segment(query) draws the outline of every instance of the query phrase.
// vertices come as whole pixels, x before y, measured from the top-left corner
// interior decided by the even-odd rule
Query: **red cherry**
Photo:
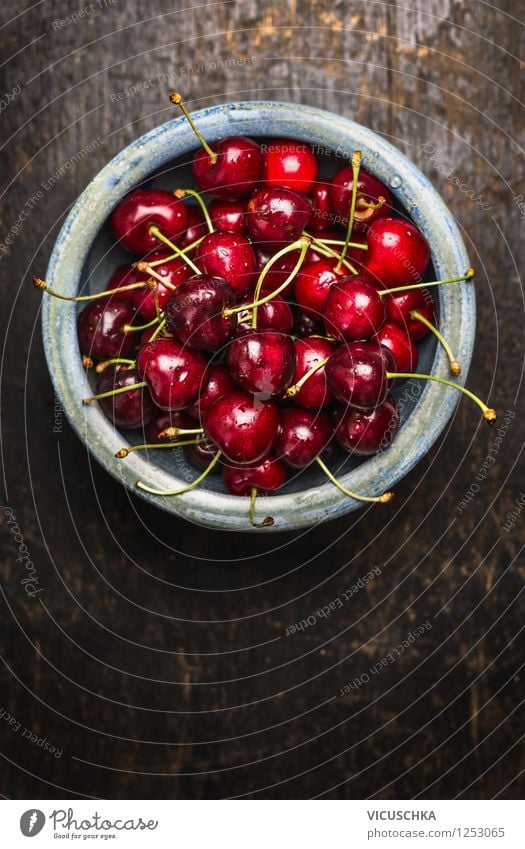
[[[414,372],[417,368],[419,356],[417,348],[412,341],[405,328],[391,322],[386,322],[374,338],[377,341],[390,350],[394,358],[396,365],[395,371],[404,372]],[[387,370],[391,371],[390,366]]]
[[[204,275],[199,275],[181,283],[166,303],[166,325],[169,331],[181,341],[191,347],[199,350],[214,351],[222,347],[234,334],[237,321],[236,315],[225,315],[225,309],[235,306],[235,295],[224,279]]]
[[[241,391],[225,394],[216,401],[206,413],[204,423],[206,435],[212,440],[223,453],[227,459],[234,463],[249,464],[257,463],[269,453],[276,439],[279,419],[276,407],[270,402],[263,402]]]
[[[353,341],[367,339],[379,330],[384,322],[386,313],[382,298],[363,274],[345,278],[331,285],[324,306],[324,323],[327,333],[343,341]]]
[[[216,447],[211,443],[207,441],[202,441],[184,446],[183,450],[189,462],[197,468],[202,471],[208,468],[213,460],[217,452]],[[212,473],[219,473],[221,469],[220,464],[216,464],[211,470]]]
[[[207,367],[204,375],[197,402],[187,408],[187,413],[195,419],[201,421],[208,410],[217,399],[223,395],[236,390],[237,388],[230,374],[225,366],[218,364],[210,363]]]
[[[176,241],[185,231],[188,219],[187,209],[183,202],[169,192],[159,189],[136,189],[124,197],[112,213],[111,224],[116,237],[128,250],[143,255],[160,247],[159,240],[150,233],[150,228],[155,225],[170,241]]]
[[[197,248],[195,262],[205,275],[225,279],[237,297],[241,297],[248,293],[255,285],[257,278],[256,270],[257,266],[256,256],[250,243],[244,236],[236,234],[220,232],[215,232],[206,236]]]
[[[250,496],[253,488],[257,489],[258,493],[262,495],[269,495],[275,492],[284,485],[286,478],[286,472],[284,466],[277,459],[266,458],[257,465],[249,467],[224,466],[222,471],[223,479],[226,488],[231,494],[239,496]]]
[[[362,232],[375,221],[390,215],[392,211],[393,197],[388,188],[378,179],[361,167],[359,173],[356,205],[354,219],[354,228],[356,232]],[[331,205],[340,218],[340,223],[344,226],[348,226],[349,211],[352,197],[353,181],[353,171],[352,166],[348,165],[337,173],[332,179],[329,194]],[[376,209],[365,204],[380,204]],[[384,203],[380,203],[381,196],[385,199]]]
[[[280,417],[280,427],[274,450],[277,456],[287,465],[294,468],[303,468],[309,465],[325,450],[333,435],[333,425],[328,415],[324,412],[290,408],[282,411]]]
[[[274,296],[271,300],[258,307],[257,312],[257,326],[260,330],[267,329],[279,330],[282,333],[291,333],[293,326],[294,320],[292,311],[288,303],[280,296]],[[251,320],[241,320],[237,327],[237,335],[251,329]]]
[[[112,297],[91,302],[80,312],[77,322],[78,338],[81,352],[96,360],[104,360],[119,357],[125,357],[134,348],[136,341],[134,332],[124,333],[124,326],[131,323],[135,315],[135,309],[131,304],[112,296]]]
[[[146,278],[143,273],[140,273],[133,265],[127,264],[123,264],[114,271],[106,287],[109,290],[118,288],[139,282],[144,282]],[[116,296],[119,300],[126,301],[134,306],[137,289],[119,292]]]
[[[99,404],[108,418],[119,428],[138,428],[147,424],[155,414],[155,408],[150,395],[146,387],[141,387],[129,391],[113,395],[99,400]],[[141,379],[137,370],[133,368],[127,369],[117,369],[109,367],[102,372],[97,385],[97,393],[109,392],[139,383]]]
[[[390,288],[412,283],[420,282],[427,268],[430,258],[430,249],[427,241],[421,232],[411,222],[401,219],[388,217],[379,219],[370,226],[368,233],[368,250],[366,254],[365,266],[369,273]]]
[[[294,335],[298,338],[303,338],[315,335],[322,335],[323,329],[322,325],[314,320],[310,315],[299,309],[294,309],[294,328],[293,326]]]
[[[151,394],[157,406],[164,410],[181,410],[192,404],[197,400],[206,366],[206,360],[202,353],[183,346],[176,339],[159,337],[140,349],[137,358],[137,369],[142,379],[146,381]]]
[[[239,235],[245,235],[247,230],[245,216],[245,204],[240,201],[234,201],[230,202],[217,200],[213,200],[209,205],[208,210],[212,223],[217,231],[232,233]]]
[[[384,402],[388,391],[387,371],[391,362],[377,342],[354,342],[338,348],[331,356],[325,367],[325,372],[328,386],[338,400],[360,410],[371,410]]]
[[[374,454],[386,448],[390,444],[399,425],[399,414],[394,400],[389,394],[384,402],[373,410],[367,412],[350,409],[344,412],[339,418],[336,431],[336,439],[344,450],[358,456],[365,456]]]
[[[227,353],[227,365],[233,378],[242,389],[265,398],[280,394],[290,385],[295,371],[296,359],[294,343],[289,335],[269,330],[251,330],[233,339],[229,346]]]
[[[310,232],[321,233],[329,231],[334,221],[335,215],[330,201],[329,192],[330,184],[323,182],[316,182],[311,192],[311,196],[313,207],[313,215],[309,225]]]
[[[190,204],[186,206],[188,216],[187,221],[186,228],[182,236],[178,241],[178,246],[182,249],[188,246],[207,234],[208,228],[201,210],[199,206],[195,204]]]
[[[303,339],[296,339],[295,344],[297,365],[292,382],[293,386],[312,368],[323,359],[332,355],[336,346],[328,340],[314,336]],[[333,394],[327,385],[324,366],[313,373],[305,382],[299,391],[293,397],[296,404],[301,407],[309,409],[318,409],[331,403],[334,399]]]
[[[156,279],[157,284],[156,291],[159,307],[162,311],[173,291],[172,286],[177,286],[183,281],[189,278],[192,273],[187,264],[176,256],[167,262],[154,266],[155,273],[163,278],[171,287]],[[154,292],[149,289],[133,289],[134,302],[141,317],[148,321],[152,320],[157,316]],[[168,251],[152,253],[148,258],[148,262],[155,262],[172,256]],[[142,281],[148,278],[147,272],[138,272]]]
[[[405,328],[412,340],[418,340],[427,335],[430,331],[423,322],[411,317],[410,312],[416,310],[430,322],[435,323],[435,316],[434,303],[428,289],[413,289],[388,295],[384,297],[387,316],[387,321],[393,322]]]
[[[195,427],[194,423],[187,413],[171,411],[172,412],[157,411],[156,414],[144,429],[146,443],[169,443],[181,437],[159,437],[160,433],[170,427],[175,427],[183,429],[190,429]]]
[[[312,187],[317,177],[318,167],[316,158],[311,149],[306,143],[289,139],[273,139],[265,146],[266,162],[266,185],[290,188],[302,192],[308,193]]]
[[[258,189],[250,198],[247,205],[247,223],[248,231],[252,239],[263,242],[273,242],[288,243],[297,239],[307,225],[312,215],[312,207],[308,198],[304,195],[290,189],[282,187],[271,187]]]
[[[344,268],[337,270],[338,262],[337,258],[324,259],[303,265],[295,279],[295,299],[299,307],[313,318],[317,320],[321,319],[330,288],[336,282],[341,281],[348,276],[348,270]]]
[[[236,200],[247,196],[264,177],[265,169],[265,160],[260,146],[253,140],[241,136],[227,138],[209,146],[216,156],[215,164],[206,150],[198,150],[194,157],[192,167],[194,177],[199,189],[217,198],[228,201]]]

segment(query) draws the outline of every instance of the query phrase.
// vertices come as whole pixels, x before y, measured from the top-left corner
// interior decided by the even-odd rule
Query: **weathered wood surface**
[[[519,271],[523,258],[525,211],[516,198],[524,193],[523,30],[516,3],[448,0],[275,2],[189,3],[96,0],[78,22],[59,22],[85,3],[3,0],[1,37],[2,93],[14,93],[3,111],[1,242],[25,212],[7,256],[2,256],[2,453],[5,481],[2,503],[14,512],[2,515],[2,584],[1,793],[8,797],[216,797],[244,795],[282,797],[515,797],[523,791],[522,723],[525,511],[518,512],[524,484],[522,445],[523,300]],[[170,116],[166,90],[182,88],[194,108],[239,98],[276,98],[321,106],[353,117],[392,139],[429,175],[454,210],[478,270],[479,337],[469,384],[501,411],[515,412],[486,477],[480,472],[498,433],[483,427],[475,409],[463,402],[442,441],[402,484],[392,510],[369,510],[294,538],[217,534],[170,519],[129,495],[93,463],[64,420],[55,433],[54,397],[43,359],[39,325],[39,298],[28,281],[45,268],[57,229],[69,206],[100,166],[132,139]],[[382,571],[348,602],[300,633],[285,638],[285,629],[339,597],[356,579],[375,567]],[[33,601],[23,591],[13,514],[44,591]],[[433,626],[393,663],[370,673],[412,630],[428,620]],[[60,758],[22,736],[26,727],[62,750]],[[50,176],[74,157],[77,161],[47,189]],[[371,680],[339,697],[345,684],[368,675]],[[75,156],[97,138],[102,142],[88,156]],[[460,502],[478,485],[479,489],[460,513]],[[516,519],[508,532],[503,526],[512,510]],[[132,97],[117,94],[143,83]]]

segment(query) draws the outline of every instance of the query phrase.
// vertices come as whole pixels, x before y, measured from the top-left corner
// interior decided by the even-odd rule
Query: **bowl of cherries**
[[[464,386],[475,337],[474,273],[453,217],[423,174],[393,146],[367,128],[345,118],[313,108],[274,102],[233,103],[190,113],[179,94],[169,96],[182,114],[135,141],[99,172],[72,209],[57,240],[45,279],[33,278],[42,293],[45,353],[57,394],[72,425],[99,462],[131,490],[170,513],[210,527],[235,530],[302,528],[359,508],[381,509],[393,498],[393,487],[426,453],[453,415],[459,397],[467,395],[490,425],[496,412]]]

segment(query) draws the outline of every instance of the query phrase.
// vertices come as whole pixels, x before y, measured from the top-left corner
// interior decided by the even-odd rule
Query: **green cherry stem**
[[[255,528],[263,528],[272,526],[274,523],[274,519],[270,516],[265,517],[261,522],[255,522],[255,507],[258,491],[256,487],[252,487],[251,490],[250,495],[249,518],[251,526]]]
[[[197,266],[193,262],[190,258],[163,234],[161,232],[156,226],[151,226],[149,229],[149,233],[166,245],[173,251],[175,255],[184,260],[189,267],[197,274],[200,275],[201,273]]]
[[[145,330],[153,326],[159,322],[159,317],[156,317],[144,325],[124,325],[123,330],[124,333],[139,332]]]
[[[188,110],[183,101],[182,94],[175,92],[170,94],[169,98],[172,104],[179,106],[195,135],[210,158],[213,165],[215,165],[217,160],[217,156],[207,143],[195,124]]]
[[[306,382],[312,375],[327,364],[329,357],[326,357],[315,364],[293,385],[288,388],[282,398],[287,399],[295,397]],[[318,337],[322,339],[327,337]]]
[[[313,240],[315,244],[318,244],[322,246],[329,246],[331,245],[342,246],[345,244],[345,240],[339,239],[324,239],[316,236]],[[368,244],[364,243],[348,241],[348,247],[355,248],[363,250],[368,250]]]
[[[144,380],[128,386],[122,387],[92,396],[83,399],[82,402],[85,405],[90,405],[94,401],[96,401],[116,395],[142,388],[148,386]]]
[[[148,341],[148,344],[154,341],[159,335],[164,328],[166,324],[166,319],[163,317],[155,330]]]
[[[361,151],[357,150],[352,154],[351,163],[353,177],[351,198],[346,236],[343,248],[340,255],[339,261],[335,269],[336,273],[340,272],[346,257],[353,228],[356,205],[357,197],[359,173],[361,165],[361,160],[362,156]]]
[[[415,289],[427,288],[435,286],[452,284],[471,280],[475,274],[475,269],[471,267],[467,269],[464,275],[458,277],[435,281],[428,282],[424,282],[386,289],[378,290],[378,294],[382,297],[386,295]]]
[[[150,275],[150,281],[147,282],[151,289],[155,288],[151,285],[151,279],[156,282],[160,282],[168,288],[175,291],[175,285],[168,281],[164,278],[157,272],[156,272],[154,267],[149,265],[147,261],[141,261],[134,264],[135,268],[142,273]]]
[[[128,359],[122,358],[112,358],[105,361],[100,362],[96,365],[95,370],[97,374],[101,373],[108,367],[113,364],[118,365],[126,365],[135,366],[135,360]]]
[[[410,317],[422,323],[431,331],[446,352],[449,362],[450,371],[453,376],[458,377],[461,373],[461,365],[454,355],[447,341],[440,332],[437,327],[424,316],[416,310],[413,310],[409,312]]]
[[[386,492],[378,496],[363,496],[355,493],[349,490],[338,481],[320,457],[317,457],[316,460],[318,464],[334,485],[345,495],[359,501],[378,503],[388,503],[393,499],[394,493],[390,492]]]
[[[174,192],[175,197],[182,199],[188,196],[194,197],[197,201],[200,207],[210,233],[216,232],[212,222],[206,205],[200,193],[191,189],[179,189]]]
[[[406,379],[420,379],[433,381],[453,388],[463,393],[476,403],[481,410],[486,421],[492,426],[496,420],[496,411],[486,405],[474,394],[469,390],[462,386],[452,381],[435,376],[416,373],[409,373],[387,372],[387,379],[401,378]]]
[[[203,236],[198,239],[189,245],[181,249],[177,248],[177,252],[170,256],[153,261],[148,263],[148,267],[151,269],[169,262],[176,258],[180,258],[182,254],[183,256],[189,253],[199,245],[205,237]]]
[[[203,472],[190,484],[180,490],[168,491],[159,490],[149,487],[140,480],[136,481],[136,486],[142,490],[154,495],[163,496],[175,496],[180,495],[196,487],[201,482],[202,482],[218,463],[222,453],[219,449],[212,460]]]
[[[57,292],[49,287],[43,280],[35,276],[33,279],[34,286],[44,292],[56,298],[68,301],[87,301],[99,299],[120,293],[146,287],[148,285],[146,281],[142,282],[137,282],[123,286],[88,295],[74,296],[67,296]]]
[[[328,257],[332,257],[340,260],[340,254],[336,251],[326,246],[325,243],[318,240],[314,240],[315,251],[321,255]],[[348,260],[344,259],[342,264],[350,270],[352,274],[357,274],[358,272],[354,265],[351,264]]]
[[[165,438],[170,438],[182,435],[194,435],[203,433],[203,428],[190,428],[192,429],[173,427],[168,427],[160,432],[158,435],[158,439]]]
[[[189,440],[185,440],[175,443],[151,443],[135,445],[120,449],[113,455],[118,459],[122,459],[128,456],[132,452],[138,450],[144,450],[162,448],[176,448],[199,443],[205,440],[201,439],[193,439]]]

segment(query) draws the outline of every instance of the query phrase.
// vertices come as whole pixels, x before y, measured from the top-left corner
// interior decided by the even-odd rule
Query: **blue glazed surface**
[[[428,239],[437,278],[460,276],[470,264],[456,222],[426,177],[394,147],[370,130],[340,116],[310,107],[274,102],[256,101],[212,107],[193,114],[197,124],[210,142],[234,133],[262,137],[294,137],[335,152],[336,167],[342,167],[355,148],[363,152],[363,165],[385,182]],[[71,211],[56,241],[47,272],[47,284],[65,294],[74,295],[81,288],[103,288],[110,269],[123,260],[110,246],[106,221],[112,210],[129,190],[195,149],[194,135],[184,119],[179,117],[142,136],[114,158],[86,188]],[[166,460],[134,452],[124,461],[116,461],[113,453],[126,442],[96,405],[84,407],[80,400],[92,391],[80,361],[76,331],[76,305],[44,297],[42,321],[45,351],[55,389],[69,421],[103,467],[134,492],[137,478],[156,488],[173,489],[185,484]],[[392,488],[426,454],[453,414],[460,393],[428,381],[413,390],[418,402],[406,406],[407,415],[389,450],[338,475],[348,489],[374,495]],[[349,512],[363,505],[346,497],[318,474],[308,471],[270,501],[275,530],[299,529]],[[141,492],[142,497],[167,511],[211,527],[248,531],[246,499],[225,495],[218,480],[176,498],[160,498]],[[475,333],[475,300],[473,284],[466,283],[439,288],[440,323],[464,367],[460,382],[464,382],[471,359]],[[449,377],[447,356],[429,341],[423,347],[422,363],[430,365],[432,374]],[[261,515],[268,513],[266,500],[260,507]],[[182,167],[176,177],[185,175]]]

